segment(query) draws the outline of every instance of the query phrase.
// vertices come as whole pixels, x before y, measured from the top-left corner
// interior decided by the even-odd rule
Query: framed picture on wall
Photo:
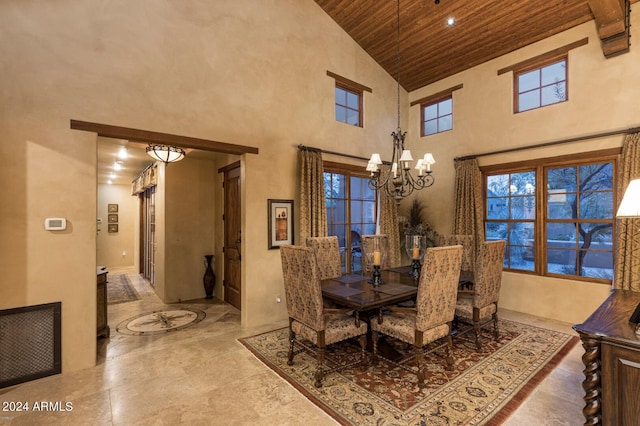
[[[117,233],[118,231],[118,224],[108,224],[108,233]]]
[[[294,233],[293,210],[293,200],[284,200],[268,199],[268,249],[277,249],[282,245],[294,244]]]
[[[111,213],[117,213],[118,211],[118,204],[108,204],[108,212]]]
[[[117,223],[118,221],[118,214],[108,214],[108,223]]]

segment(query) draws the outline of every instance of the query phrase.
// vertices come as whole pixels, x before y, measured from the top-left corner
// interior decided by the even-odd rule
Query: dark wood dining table
[[[365,275],[348,274],[337,278],[322,280],[322,286],[323,298],[330,300],[339,305],[361,312],[372,311],[384,306],[416,298],[418,281],[409,275],[410,267],[399,267],[381,271],[381,277],[384,283],[377,286],[372,285],[367,281],[372,277]]]

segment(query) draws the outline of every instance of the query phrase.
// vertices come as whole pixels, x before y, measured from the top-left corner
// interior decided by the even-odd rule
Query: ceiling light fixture
[[[185,152],[183,149],[176,147],[164,145],[151,144],[146,149],[147,154],[153,158],[158,161],[164,162],[166,164],[176,162],[182,160],[185,156]]]
[[[118,171],[122,170],[122,161],[115,161],[113,167],[114,170]]]
[[[454,17],[448,17],[446,21],[446,25],[449,27],[451,27],[455,25],[456,21]]]
[[[398,41],[397,50],[397,130],[391,133],[393,140],[393,148],[391,168],[383,174],[379,167],[383,164],[379,153],[373,153],[368,163],[366,170],[371,172],[368,184],[369,188],[377,190],[384,188],[387,194],[395,199],[396,203],[400,204],[401,200],[409,195],[415,190],[420,190],[433,184],[435,179],[432,175],[431,165],[435,164],[435,160],[431,153],[426,153],[423,158],[418,160],[415,168],[418,172],[417,177],[413,177],[410,170],[413,159],[410,150],[404,148],[406,132],[401,131],[400,121],[400,0],[397,1],[397,37]]]
[[[122,159],[127,159],[128,157],[128,152],[126,147],[122,146],[118,149],[117,158]]]

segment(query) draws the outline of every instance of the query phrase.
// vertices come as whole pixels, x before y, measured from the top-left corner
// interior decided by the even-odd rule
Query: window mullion
[[[534,226],[535,230],[534,232],[536,240],[535,245],[536,265],[535,270],[538,275],[542,275],[546,274],[547,256],[546,244],[547,238],[546,226],[547,214],[547,189],[545,183],[547,179],[546,172],[542,166],[538,165],[535,170],[536,172],[536,217]]]

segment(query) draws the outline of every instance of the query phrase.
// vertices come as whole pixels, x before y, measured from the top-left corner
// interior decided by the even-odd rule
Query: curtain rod
[[[543,143],[520,147],[506,149],[459,157],[454,158],[454,161],[462,161],[472,159],[479,157],[525,150],[562,144],[597,138],[622,134],[628,134],[640,132],[640,127],[634,127],[628,129],[604,132],[588,135],[581,136]]]
[[[302,145],[298,145],[297,148],[300,150],[307,150],[330,154],[345,157],[350,158],[367,161],[369,160],[369,158],[347,154],[331,151],[321,149]]]

